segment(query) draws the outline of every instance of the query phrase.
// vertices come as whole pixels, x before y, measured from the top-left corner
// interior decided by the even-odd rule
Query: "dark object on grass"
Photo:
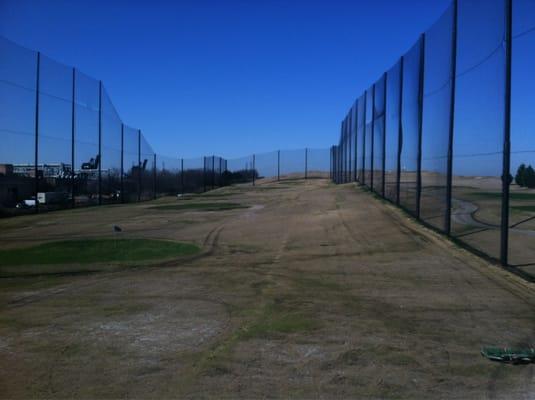
[[[493,361],[516,364],[520,364],[535,363],[535,348],[526,348],[522,349],[518,348],[506,348],[490,347],[486,347],[481,350],[481,354],[485,357]]]
[[[113,229],[115,233],[117,233],[122,232],[122,228],[116,225],[113,225]]]

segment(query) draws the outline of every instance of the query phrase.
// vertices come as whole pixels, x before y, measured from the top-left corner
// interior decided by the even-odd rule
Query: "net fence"
[[[328,178],[332,164],[330,149],[310,149],[280,150],[228,160],[218,155],[190,158],[157,154],[152,147],[148,136],[140,130],[124,124],[102,82],[37,52],[24,48],[0,36],[0,216],[6,216],[93,205],[134,202],[154,199],[161,196],[203,192],[227,185],[289,179]]]
[[[333,146],[332,179],[338,182],[356,181],[401,207],[425,224],[452,237],[472,250],[497,260],[530,279],[535,277],[535,116],[535,85],[532,75],[535,65],[535,5],[532,0],[457,0],[452,3],[437,20],[391,68],[356,100],[355,149],[350,150],[357,156],[356,176],[346,164],[337,162],[346,145],[344,129],[338,146]]]

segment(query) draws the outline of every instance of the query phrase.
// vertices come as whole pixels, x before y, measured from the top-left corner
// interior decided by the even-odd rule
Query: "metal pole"
[[[39,189],[39,172],[38,168],[39,144],[39,121],[40,85],[40,62],[41,56],[40,52],[37,52],[37,59],[36,92],[35,122],[35,147],[34,160],[35,200],[35,209],[37,214],[39,211],[38,193]]]
[[[365,168],[366,146],[366,129],[367,107],[367,91],[365,91],[364,94],[364,102],[363,109],[364,113],[363,118],[363,138],[362,159],[362,183],[364,186],[366,182],[365,175],[366,170]]]
[[[416,203],[416,217],[420,219],[422,182],[421,172],[422,158],[422,144],[423,122],[423,99],[424,81],[425,37],[425,33],[421,34],[420,55],[419,83],[418,104],[418,145],[417,168],[417,180]]]
[[[102,81],[99,81],[99,112],[98,135],[98,155],[99,153],[98,160],[99,158],[98,167],[98,204],[101,205],[102,203]]]
[[[332,167],[332,148],[331,146],[329,154],[330,155],[329,174],[329,179],[332,179],[332,173],[331,175]]]
[[[398,143],[397,160],[396,183],[396,205],[400,206],[400,192],[401,170],[401,159],[403,144],[403,123],[402,119],[403,105],[403,90],[404,86],[403,82],[404,66],[404,59],[403,55],[400,59],[400,79],[399,90],[398,113]]]
[[[222,166],[223,160],[220,156],[219,161],[219,165],[218,182],[218,186],[221,187],[222,185],[221,181],[222,171]]]
[[[358,164],[358,99],[355,103],[354,108],[355,117],[354,130],[354,168],[354,181],[357,182],[358,180],[357,174]]]
[[[121,164],[120,169],[121,167],[120,188],[120,199],[121,203],[125,203],[124,192],[124,123],[121,123]]]
[[[345,144],[345,162],[344,169],[345,167],[344,181],[346,184],[349,180],[351,173],[350,169],[351,165],[351,137],[350,133],[351,129],[351,116],[348,111],[346,118],[346,122],[345,133],[346,137]]]
[[[157,157],[156,153],[154,153],[153,158],[153,199],[156,199],[157,179]]]
[[[504,134],[503,159],[502,194],[501,238],[500,259],[502,265],[507,266],[508,262],[509,205],[510,179],[510,145],[511,121],[511,75],[512,53],[512,0],[505,0],[505,87]]]
[[[185,159],[181,158],[181,193],[183,196],[184,192],[184,160]]]
[[[252,174],[253,172],[252,179],[252,183],[254,187],[255,185],[255,154],[253,154],[252,169]]]
[[[375,90],[376,88],[375,83],[372,88],[372,109],[371,132],[371,146],[370,169],[370,190],[374,192],[374,144],[375,140],[374,135],[375,131],[374,127],[375,117]]]
[[[384,81],[383,96],[383,129],[382,136],[383,134],[382,161],[382,197],[385,198],[386,188],[386,178],[385,180],[386,175],[385,171],[386,165],[386,145],[387,113],[387,73],[385,72],[383,76]]]
[[[277,161],[277,181],[280,181],[280,150],[278,150],[277,155],[278,156]]]
[[[451,48],[450,83],[450,98],[449,133],[447,159],[447,172],[446,195],[445,232],[447,236],[451,235],[451,221],[452,199],[453,162],[453,151],[454,129],[455,95],[456,97],[456,70],[457,48],[457,35],[458,13],[458,0],[454,0],[453,3],[452,40]]]
[[[346,132],[347,140],[347,177],[346,182],[350,182],[351,180],[351,163],[352,145],[351,130],[352,116],[351,112],[349,112],[347,118],[346,128],[347,134]]]
[[[142,180],[141,177],[142,172],[141,157],[141,130],[138,130],[138,202],[141,201]]]
[[[213,154],[212,159],[212,180],[211,178],[212,183],[211,185],[212,187],[212,191],[215,187],[215,157]]]
[[[342,122],[340,126],[340,143],[338,146],[338,183],[343,183],[342,178],[343,174],[344,160],[344,122],[342,119]]]
[[[203,156],[203,192],[206,192],[206,156]]]
[[[308,148],[305,148],[305,179],[308,179]]]
[[[71,207],[74,208],[75,206],[75,105],[76,71],[74,67],[72,70],[72,88],[71,111]]]

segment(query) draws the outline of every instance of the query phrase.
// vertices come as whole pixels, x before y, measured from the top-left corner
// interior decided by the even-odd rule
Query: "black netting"
[[[123,126],[123,201],[128,202],[138,201],[139,197],[140,180],[139,159],[139,130],[127,126]]]
[[[122,149],[121,140],[121,134],[122,122],[107,92],[103,88],[102,99],[102,116],[101,120],[102,138],[101,150],[102,168],[102,178],[101,182],[102,200],[106,203],[113,203],[121,201],[121,153]]]
[[[258,178],[264,181],[270,181],[277,180],[279,176],[278,160],[279,160],[279,151],[273,151],[275,152],[261,153],[255,155],[255,168],[258,173]]]
[[[225,185],[235,184],[239,184],[252,182],[255,175],[254,167],[255,161],[252,156],[246,156],[248,157],[243,157],[232,159],[227,160],[227,170],[225,174]]]
[[[99,166],[101,159],[99,152],[99,82],[76,70],[75,91],[75,123],[74,162],[76,178],[75,187],[75,201],[76,205],[87,205],[98,204],[98,196],[99,192],[98,175]]]
[[[167,156],[163,156],[158,154],[156,156],[156,192],[157,196],[167,195],[176,196],[182,192],[181,181],[181,160],[177,158]]]
[[[450,7],[426,34],[425,47],[425,53],[424,106],[422,144],[422,166],[421,177],[422,181],[420,211],[420,217],[426,222],[441,230],[445,231],[448,204],[447,199],[448,154],[450,130],[452,83],[452,55],[454,12],[454,8]]]
[[[513,11],[513,48],[512,83],[511,170],[513,181],[510,187],[509,234],[509,262],[529,274],[535,277],[535,241],[533,237],[535,230],[535,91],[535,81],[532,74],[535,69],[535,2],[531,0],[515,0]]]
[[[318,178],[328,178],[329,170],[329,149],[306,149],[307,155],[307,179]]]
[[[294,150],[281,150],[281,179],[290,179],[305,178],[305,170],[306,158],[305,149],[296,149]],[[344,156],[344,162],[346,162],[347,158],[347,151]],[[345,163],[343,166],[345,174]]]
[[[378,80],[374,86],[375,93],[374,96],[373,121],[373,159],[372,163],[373,173],[373,190],[380,195],[384,195],[384,172],[385,136],[385,112],[386,90],[386,77],[385,75],[380,79]]]
[[[363,182],[366,186],[371,187],[373,171],[372,167],[373,155],[373,94],[374,90],[372,86],[371,88],[367,90],[365,96],[366,96],[365,107],[366,108],[365,115],[365,142],[364,163],[364,167]]]
[[[41,211],[68,207],[72,205],[71,197],[73,185],[72,158],[73,112],[72,108],[73,96],[73,70],[44,56],[40,57],[39,126],[38,159],[39,180],[37,197]]]
[[[35,52],[24,49],[0,37],[0,135],[1,139],[0,150],[0,216],[23,212],[23,207],[30,207],[35,201],[35,131],[35,114],[37,55]]]
[[[204,158],[195,158],[193,159],[183,159],[183,179],[180,180],[183,182],[183,193],[197,193],[201,192],[205,190],[205,179]]]
[[[341,143],[342,158],[341,163],[342,161],[342,168],[341,173],[342,177],[341,182],[345,184],[346,178],[347,156],[347,118],[343,118],[345,119],[342,122],[342,145]]]
[[[365,144],[366,110],[366,94],[362,94],[359,98],[357,102],[357,144],[358,148],[357,161],[357,179],[360,183],[364,183],[365,179],[364,175],[365,169],[365,153],[366,149]]]
[[[350,182],[352,180],[353,152],[353,136],[352,131],[353,133],[352,126],[352,111],[350,110],[346,118],[346,125],[347,147],[347,165],[346,182]]]
[[[401,62],[397,62],[387,73],[386,88],[387,86],[386,103],[385,156],[385,197],[393,202],[397,202],[398,178],[398,168],[400,139],[401,89]]]
[[[351,124],[352,146],[352,159],[351,166],[352,172],[351,181],[357,181],[358,169],[358,137],[357,133],[358,117],[358,105],[356,100],[351,109]]]
[[[418,208],[418,170],[420,126],[419,120],[420,112],[421,65],[422,49],[423,43],[420,38],[415,45],[406,53],[403,59],[403,82],[402,105],[402,137],[401,160],[400,183],[400,205],[413,214],[417,214]]]
[[[502,170],[504,131],[504,48],[503,44],[504,32],[504,4],[502,0],[488,1],[460,1],[458,13],[458,42],[455,110],[455,129],[453,145],[453,167],[452,230],[453,234],[470,245],[494,257],[499,257],[500,241]]]
[[[148,200],[154,198],[155,194],[155,159],[154,157],[155,153],[143,134],[141,134],[140,143],[140,154],[141,156],[140,161],[141,187],[140,191],[141,195],[141,200]]]

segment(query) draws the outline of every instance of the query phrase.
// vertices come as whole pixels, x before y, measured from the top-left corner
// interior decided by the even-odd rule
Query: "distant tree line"
[[[518,168],[517,172],[515,176],[515,183],[521,187],[535,188],[535,171],[531,165],[527,166],[525,164],[521,164]]]

